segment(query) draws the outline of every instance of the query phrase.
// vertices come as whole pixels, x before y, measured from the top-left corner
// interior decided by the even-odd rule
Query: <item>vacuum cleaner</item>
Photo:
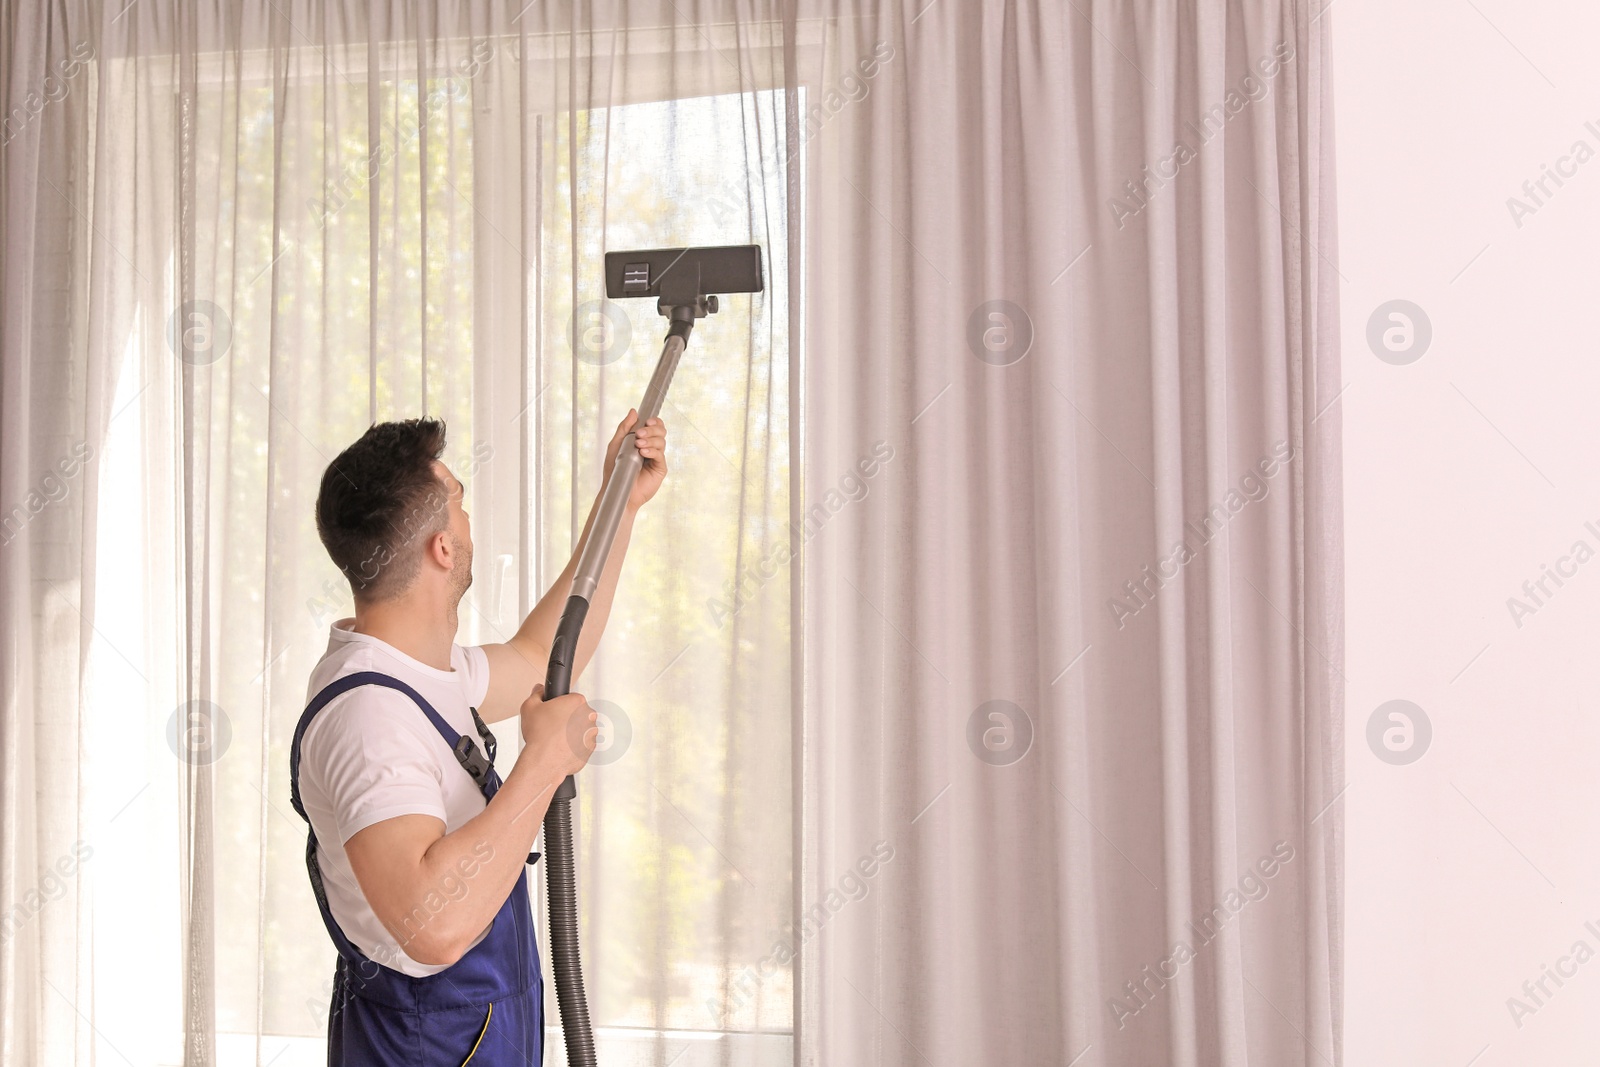
[[[637,411],[639,427],[658,414],[695,321],[718,311],[718,295],[764,291],[761,252],[757,244],[606,253],[605,261],[606,294],[609,299],[656,297],[658,312],[670,321],[662,352]],[[550,948],[569,1067],[595,1067],[596,1059],[580,963],[571,804],[576,795],[575,779],[569,775],[555,791],[543,823],[550,929]],[[544,692],[546,700],[569,693],[571,667],[584,619],[608,557],[628,499],[643,463],[631,431],[621,444],[610,480],[605,484],[552,645]]]

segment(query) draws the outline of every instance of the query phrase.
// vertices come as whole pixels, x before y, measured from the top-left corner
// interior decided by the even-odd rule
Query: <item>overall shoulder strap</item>
[[[406,694],[417,704],[447,743],[454,750],[460,737],[420,693],[397,679],[381,673],[368,671],[355,673],[337,679],[319,691],[303,712],[294,732],[290,753],[291,797],[294,808],[308,823],[306,862],[314,894],[325,925],[338,951],[351,965],[361,968],[360,972],[365,978],[368,959],[346,936],[333,917],[317,859],[318,842],[301,800],[298,777],[303,736],[314,717],[332,701],[350,690],[366,685],[380,685]]]
[[[410,697],[420,708],[448,746],[454,752],[462,738],[419,692],[402,681],[379,672],[366,671],[351,674],[337,679],[319,691],[306,708],[296,726],[291,745],[291,800],[296,811],[309,821],[302,804],[298,784],[298,773],[303,736],[315,716],[333,700],[355,688],[367,685],[378,685],[398,691]]]

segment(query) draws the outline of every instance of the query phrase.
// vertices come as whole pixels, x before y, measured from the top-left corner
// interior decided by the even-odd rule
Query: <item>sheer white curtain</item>
[[[9,619],[5,908],[22,903],[58,857],[73,870],[49,880],[38,915],[18,913],[5,945],[7,1062],[319,1063],[333,958],[303,871],[304,826],[288,805],[287,746],[330,622],[350,612],[349,592],[317,542],[310,511],[322,467],[373,420],[430,413],[450,424],[449,462],[468,485],[477,561],[460,641],[502,640],[562,566],[596,492],[605,441],[643,389],[665,332],[653,306],[602,302],[604,249],[755,241],[767,248],[768,292],[734,299],[697,329],[666,410],[674,473],[639,525],[602,653],[577,686],[611,714],[612,744],[582,781],[580,869],[590,1002],[607,1062],[789,1062],[793,991],[786,966],[745,987],[733,983],[790,913],[788,571],[734,605],[733,576],[781,530],[789,512],[789,294],[781,21],[757,4],[592,8],[572,23],[562,5],[171,4],[150,3],[49,9],[13,23],[41,62],[7,77],[24,83],[87,42],[68,92],[35,121],[49,136],[7,148],[7,211],[6,500],[83,438],[92,462],[3,550]]]
[[[1325,16],[1282,2],[1165,4],[696,2],[363,4],[62,1],[6,7],[0,349],[0,589],[6,614],[0,652],[0,1053],[8,1063],[319,1063],[332,957],[302,870],[304,826],[288,807],[287,741],[328,628],[350,601],[310,522],[317,475],[372,420],[428,412],[450,421],[450,462],[468,484],[478,560],[460,640],[502,638],[561,566],[593,496],[608,431],[640,393],[662,335],[652,308],[601,302],[604,249],[754,240],[767,248],[768,290],[698,326],[668,406],[673,474],[640,523],[601,655],[578,685],[620,725],[580,784],[580,873],[591,1002],[606,1063],[1339,1063],[1341,581],[1338,362]]]

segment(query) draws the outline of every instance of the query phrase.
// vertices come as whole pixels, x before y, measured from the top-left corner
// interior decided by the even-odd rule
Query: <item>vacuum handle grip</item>
[[[585,598],[575,595],[569,596],[555,634],[548,663],[544,694],[546,700],[569,693],[572,670],[579,637],[589,604]]]
[[[573,595],[568,598],[553,641],[545,682],[544,697],[546,701],[570,693],[571,676],[579,637],[589,604],[584,597]],[[553,799],[570,799],[576,795],[574,778],[569,774],[556,790]]]

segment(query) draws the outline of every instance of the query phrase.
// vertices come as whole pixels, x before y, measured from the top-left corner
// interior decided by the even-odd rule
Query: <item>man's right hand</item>
[[[484,811],[448,835],[443,822],[433,815],[408,814],[381,821],[357,832],[344,843],[354,875],[371,908],[408,956],[423,964],[447,966],[456,962],[491,921],[523,873],[525,862],[556,787],[567,776],[581,770],[596,747],[597,717],[580,693],[543,700],[543,685],[536,685],[520,710],[525,749]],[[451,892],[443,909],[418,910],[463,876],[472,879],[472,891],[459,895]],[[433,916],[419,925],[416,916]]]
[[[520,719],[525,745],[540,763],[561,778],[575,774],[584,767],[595,750],[598,734],[597,716],[582,694],[570,693],[545,701],[543,684],[536,684],[530,696],[521,704]]]

